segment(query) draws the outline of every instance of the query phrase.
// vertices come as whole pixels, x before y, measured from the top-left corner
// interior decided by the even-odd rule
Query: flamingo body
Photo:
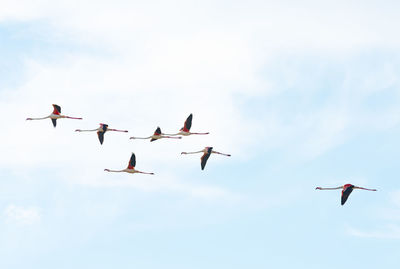
[[[354,185],[350,184],[345,184],[343,187],[341,198],[341,205],[344,205],[348,198],[352,192],[354,188]]]
[[[181,137],[168,136],[168,135],[163,134],[160,127],[156,127],[158,128],[154,131],[153,135],[146,137],[130,137],[130,139],[150,139],[150,143],[151,142],[164,138],[181,139]]]
[[[201,158],[201,169],[204,170],[206,164],[212,152],[213,147],[206,147],[203,151],[204,153]]]
[[[100,125],[98,128],[91,130],[82,130],[78,129],[74,131],[79,132],[89,132],[96,131],[97,133],[100,144],[102,145],[104,141],[104,134],[109,131],[125,132],[129,132],[126,130],[122,130],[112,129],[108,128],[108,125],[103,123],[100,123]]]
[[[183,152],[180,154],[190,154],[203,153],[203,154],[201,158],[201,168],[203,171],[209,158],[212,153],[218,154],[230,157],[231,155],[229,154],[221,153],[213,150],[213,147],[205,147],[204,149],[196,152]]]
[[[118,170],[104,169],[104,171],[111,172],[124,172],[134,174],[134,173],[138,173],[154,175],[154,173],[149,173],[140,171],[135,169],[136,163],[136,158],[134,153],[133,152],[129,161],[128,166],[126,169]]]
[[[54,127],[58,126],[57,125],[57,119],[63,118],[74,119],[82,120],[82,118],[72,117],[64,115],[61,115],[61,108],[59,105],[53,104],[53,111],[49,116],[41,118],[28,118],[25,120],[40,120],[50,118]]]
[[[183,136],[196,135],[205,135],[209,134],[209,132],[203,133],[198,133],[190,132],[190,131],[192,124],[193,115],[191,113],[186,120],[185,119],[184,125],[179,131],[178,133],[174,134],[166,134],[169,135],[174,136],[179,135]]]
[[[157,128],[154,133],[151,137],[150,143],[151,142],[155,141],[161,138],[162,132],[160,128],[161,127],[157,127]]]
[[[337,187],[332,188],[328,188],[316,187],[317,190],[331,190],[342,189],[341,200],[341,205],[344,205],[346,202],[348,198],[354,189],[358,189],[370,191],[376,191],[376,189],[371,189],[360,187],[350,184],[345,184],[345,185]]]

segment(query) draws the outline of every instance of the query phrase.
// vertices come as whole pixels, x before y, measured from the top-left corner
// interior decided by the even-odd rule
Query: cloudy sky
[[[50,1],[0,0],[0,115],[3,128],[0,133],[0,268],[140,268],[193,269],[200,268],[337,268],[342,265],[355,268],[398,268],[400,248],[400,188],[398,166],[400,143],[400,37],[398,33],[400,4],[395,1],[269,1]],[[177,132],[190,112],[194,114],[192,131],[211,132],[209,136],[190,136],[180,140],[132,141],[129,136],[149,136],[159,125],[165,134]],[[355,190],[344,207],[340,205],[340,191],[315,191],[316,186],[336,187],[347,183],[377,189],[377,193]],[[83,121],[59,120],[57,128],[53,128],[50,120],[25,122],[26,117],[43,117],[51,113],[53,103],[61,105],[63,114],[82,117]],[[200,170],[199,155],[180,156],[180,151],[197,151],[212,145],[217,151],[232,153],[232,158],[212,154],[204,171]],[[155,176],[105,173],[103,168],[120,169],[126,168],[131,152],[136,152],[138,170],[154,172]],[[75,129],[95,129],[100,122],[108,123],[110,128],[127,129],[129,133],[106,133],[104,145],[100,146],[95,133],[75,133]]]

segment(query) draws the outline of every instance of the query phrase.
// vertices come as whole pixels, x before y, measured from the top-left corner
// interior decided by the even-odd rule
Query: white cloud
[[[347,232],[351,235],[353,236],[365,238],[369,238],[388,239],[400,239],[400,226],[398,225],[388,225],[383,228],[383,229],[372,231],[364,231],[354,228],[348,228]]]
[[[389,192],[389,204],[383,207],[379,208],[377,212],[379,212],[376,217],[381,223],[380,227],[378,227],[368,230],[352,227],[348,227],[347,231],[350,235],[359,237],[368,238],[391,239],[400,239],[400,216],[399,218],[400,210],[400,190]]]
[[[4,211],[4,215],[6,219],[6,222],[21,225],[30,225],[38,223],[41,219],[40,209],[36,207],[31,206],[27,207],[17,206],[12,204],[12,205],[7,206]]]
[[[399,37],[391,32],[399,19],[396,13],[367,6],[361,11],[357,5],[344,2],[326,6],[310,0],[309,5],[252,1],[243,6],[239,3],[206,1],[199,5],[192,5],[185,1],[177,1],[174,5],[160,1],[151,3],[114,1],[112,6],[106,1],[80,1],[78,5],[70,1],[41,1],[34,4],[29,1],[1,1],[0,21],[21,21],[48,25],[46,32],[39,35],[42,39],[61,44],[67,43],[85,47],[85,51],[60,52],[57,56],[57,61],[27,58],[24,66],[27,75],[18,88],[0,92],[0,113],[8,116],[3,123],[4,128],[0,134],[1,163],[9,168],[18,169],[22,166],[29,169],[55,168],[67,178],[76,178],[88,184],[100,184],[105,176],[96,174],[105,168],[124,167],[132,150],[138,155],[138,167],[161,174],[182,170],[199,161],[179,156],[180,151],[197,150],[209,145],[233,155],[230,159],[215,158],[210,161],[220,164],[248,159],[257,154],[259,149],[276,147],[301,152],[296,157],[311,159],[335,147],[356,133],[351,126],[366,118],[358,110],[348,109],[355,105],[347,103],[346,84],[331,105],[285,118],[279,109],[270,111],[269,115],[248,115],[242,111],[240,100],[278,95],[288,89],[278,84],[275,89],[262,71],[264,67],[276,63],[273,57],[282,52],[322,51],[335,55],[364,48],[399,46]],[[165,133],[179,130],[189,113],[194,113],[193,130],[210,131],[210,136],[185,138],[180,141],[158,141],[150,144],[146,141],[128,141],[130,135],[149,135],[159,125]],[[26,117],[50,114],[52,102],[60,104],[65,114],[84,117],[84,121],[60,120],[57,129],[53,129],[49,120],[42,122],[23,122]],[[111,127],[130,130],[129,135],[107,133],[103,147],[99,146],[95,134],[73,134],[75,128],[95,128],[99,122],[109,123]],[[191,186],[172,180],[169,188],[202,196],[221,194],[229,191],[207,186]],[[388,86],[398,83],[389,67],[383,75]],[[294,86],[303,74],[301,69],[285,76]],[[370,87],[367,92],[372,92],[382,81],[368,79],[362,83]],[[137,188],[160,189],[163,183],[155,180],[152,186],[142,185]],[[352,90],[352,102],[366,93]],[[400,118],[392,116],[392,127]],[[394,109],[384,114],[399,115]],[[381,117],[375,117],[374,122],[381,124]],[[177,171],[172,178],[180,178]],[[87,180],[92,173],[97,177]],[[87,173],[87,177],[75,176]],[[348,8],[343,12],[343,4]]]

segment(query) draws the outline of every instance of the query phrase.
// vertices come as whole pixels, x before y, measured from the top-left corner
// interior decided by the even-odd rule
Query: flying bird
[[[56,127],[57,123],[57,119],[63,118],[74,119],[82,120],[82,118],[73,117],[62,115],[61,114],[61,107],[55,104],[52,105],[54,109],[52,113],[49,116],[41,118],[28,118],[25,120],[41,120],[49,118],[51,119],[54,127]]]
[[[129,132],[126,130],[120,130],[108,128],[108,125],[103,123],[100,123],[100,127],[92,130],[84,130],[78,129],[74,131],[79,132],[92,132],[97,131],[98,138],[100,142],[100,144],[103,144],[104,138],[104,134],[109,131],[124,132]]]
[[[232,156],[229,154],[221,153],[213,150],[213,147],[205,147],[204,149],[199,151],[193,152],[181,152],[181,154],[190,154],[203,153],[203,155],[201,158],[201,169],[204,170],[205,166],[207,162],[207,161],[212,153],[218,154],[226,156]]]
[[[378,191],[375,189],[371,189],[355,186],[351,184],[345,184],[345,185],[333,188],[326,188],[316,187],[316,190],[331,190],[342,189],[341,201],[341,205],[344,205],[352,191],[354,190],[352,189],[360,189],[370,191]]]
[[[136,158],[134,153],[132,153],[129,163],[127,168],[122,170],[118,170],[104,169],[104,171],[111,172],[119,172],[134,173],[138,173],[154,175],[154,173],[149,173],[140,171],[135,169],[136,163]]]
[[[195,134],[196,135],[205,135],[209,134],[209,132],[203,133],[198,133],[190,132],[190,128],[191,129],[193,115],[191,113],[186,120],[183,127],[182,127],[178,133],[174,134],[165,134],[168,135],[174,136],[178,135],[187,136]]]
[[[169,136],[163,134],[159,126],[158,126],[153,135],[146,137],[130,137],[130,139],[150,139],[150,142],[152,142],[159,139],[164,138],[170,138],[177,139],[181,139],[181,137]]]

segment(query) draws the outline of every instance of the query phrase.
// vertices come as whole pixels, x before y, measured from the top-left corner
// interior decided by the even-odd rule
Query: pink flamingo
[[[100,144],[103,144],[104,138],[104,134],[108,131],[125,132],[125,133],[129,131],[125,130],[120,130],[108,128],[108,125],[103,123],[100,123],[100,127],[92,130],[84,130],[78,129],[74,131],[79,132],[90,132],[97,131],[98,138],[100,142]]]
[[[191,129],[193,115],[191,113],[186,120],[183,127],[182,127],[178,133],[174,134],[165,134],[168,135],[174,136],[178,135],[187,136],[195,134],[196,135],[205,135],[209,134],[209,132],[203,133],[196,133],[190,132],[190,127]]]
[[[49,118],[51,119],[54,127],[56,127],[57,123],[57,119],[63,118],[74,119],[82,120],[82,118],[73,117],[62,115],[61,114],[61,107],[55,104],[53,104],[53,108],[54,108],[53,112],[49,116],[41,118],[28,118],[25,120],[41,120]]]
[[[193,152],[181,152],[181,154],[190,154],[203,153],[202,157],[201,158],[201,169],[204,170],[206,164],[209,157],[210,157],[211,153],[219,154],[221,155],[228,156],[230,157],[231,155],[229,154],[221,153],[213,150],[213,147],[205,147],[204,149],[199,151]]]
[[[181,139],[181,137],[176,137],[168,136],[162,133],[162,132],[160,128],[161,127],[157,127],[157,128],[152,136],[144,137],[130,137],[130,139],[150,139],[150,142],[152,142],[159,139],[164,138],[170,138],[177,139]]]
[[[331,190],[342,189],[341,201],[341,205],[344,205],[352,191],[354,190],[352,189],[360,189],[370,191],[378,191],[375,189],[369,189],[352,185],[353,184],[345,184],[345,185],[333,188],[326,188],[316,187],[316,190]]]
[[[135,169],[136,163],[136,158],[134,153],[132,153],[129,163],[127,168],[122,170],[118,170],[104,169],[104,171],[111,172],[119,172],[134,173],[138,173],[154,175],[154,173],[150,173],[139,171]]]

